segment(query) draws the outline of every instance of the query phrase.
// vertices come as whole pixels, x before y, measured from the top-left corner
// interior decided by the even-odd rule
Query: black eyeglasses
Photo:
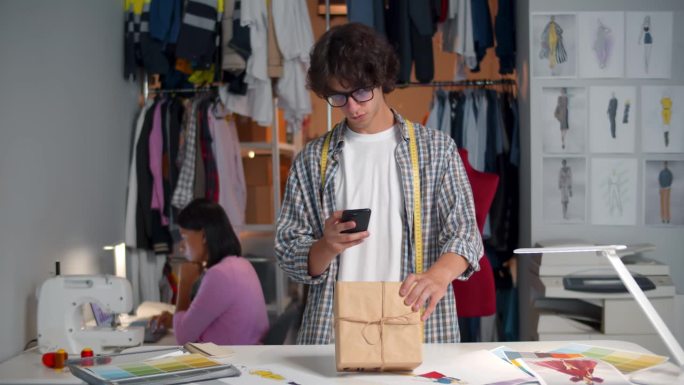
[[[353,91],[345,93],[340,92],[330,95],[326,97],[326,101],[333,107],[342,107],[346,105],[350,96],[352,98],[358,103],[366,102],[370,100],[374,97],[373,88],[360,88]]]

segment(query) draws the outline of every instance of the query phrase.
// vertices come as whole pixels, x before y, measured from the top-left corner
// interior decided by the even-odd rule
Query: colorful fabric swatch
[[[661,364],[667,361],[669,357],[608,348],[578,344],[569,344],[553,351],[556,353],[562,353],[579,354],[585,357],[598,359],[611,364],[617,368],[621,373],[626,374]]]
[[[119,380],[127,378],[133,378],[189,370],[216,367],[223,365],[199,354],[190,354],[184,355],[124,364],[98,366],[89,368],[94,374],[107,380]]]

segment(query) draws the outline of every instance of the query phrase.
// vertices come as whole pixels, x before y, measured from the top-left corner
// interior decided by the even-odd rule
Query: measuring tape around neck
[[[409,151],[411,160],[413,188],[413,213],[414,235],[414,241],[416,253],[416,259],[415,272],[420,275],[423,271],[423,244],[422,235],[421,192],[418,158],[418,153],[415,135],[415,128],[411,121],[406,120],[409,136]],[[323,145],[320,162],[321,188],[325,186],[328,157],[330,150],[332,134],[335,128],[326,134]]]

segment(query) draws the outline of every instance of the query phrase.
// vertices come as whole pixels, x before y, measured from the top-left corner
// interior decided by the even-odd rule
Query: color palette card
[[[204,368],[221,366],[222,364],[198,354],[191,354],[144,361],[100,366],[89,368],[94,374],[106,380],[111,380],[146,376]]]
[[[569,344],[553,351],[556,353],[573,353],[580,354],[585,357],[598,359],[611,364],[617,368],[621,373],[626,374],[661,364],[667,361],[668,357],[664,356],[607,348],[578,344]]]
[[[102,365],[87,366],[83,365],[70,365],[69,368],[74,375],[84,380],[89,384],[117,384],[121,383],[132,384],[165,384],[184,383],[216,378],[239,376],[240,372],[232,365],[219,362],[199,354],[185,354],[144,360],[136,360],[123,354],[119,359],[125,357],[126,361]]]

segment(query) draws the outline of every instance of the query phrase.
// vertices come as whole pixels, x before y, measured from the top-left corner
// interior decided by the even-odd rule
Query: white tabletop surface
[[[383,374],[371,373],[338,373],[335,368],[335,360],[334,345],[317,345],[313,346],[297,345],[285,345],[281,346],[230,346],[234,353],[221,361],[230,362],[243,371],[257,368],[278,368],[283,375],[302,385],[309,383],[320,384],[376,384]],[[58,371],[44,367],[41,362],[41,355],[35,348],[16,356],[0,364],[0,384],[83,384],[80,380],[74,377],[67,371]],[[536,342],[514,342],[443,344],[424,344],[423,363],[428,362],[432,365],[446,364],[459,354],[482,349],[491,349],[504,345],[518,351],[548,351],[571,343],[571,341],[561,341],[557,342],[548,341]],[[650,353],[638,345],[628,342],[608,340],[596,340],[592,341],[572,341],[589,345],[640,352]],[[226,379],[221,382],[215,381],[209,383],[253,384],[255,379],[248,381],[247,375],[239,378]],[[413,371],[420,374],[424,364]],[[265,383],[276,383],[278,382],[263,379]]]

